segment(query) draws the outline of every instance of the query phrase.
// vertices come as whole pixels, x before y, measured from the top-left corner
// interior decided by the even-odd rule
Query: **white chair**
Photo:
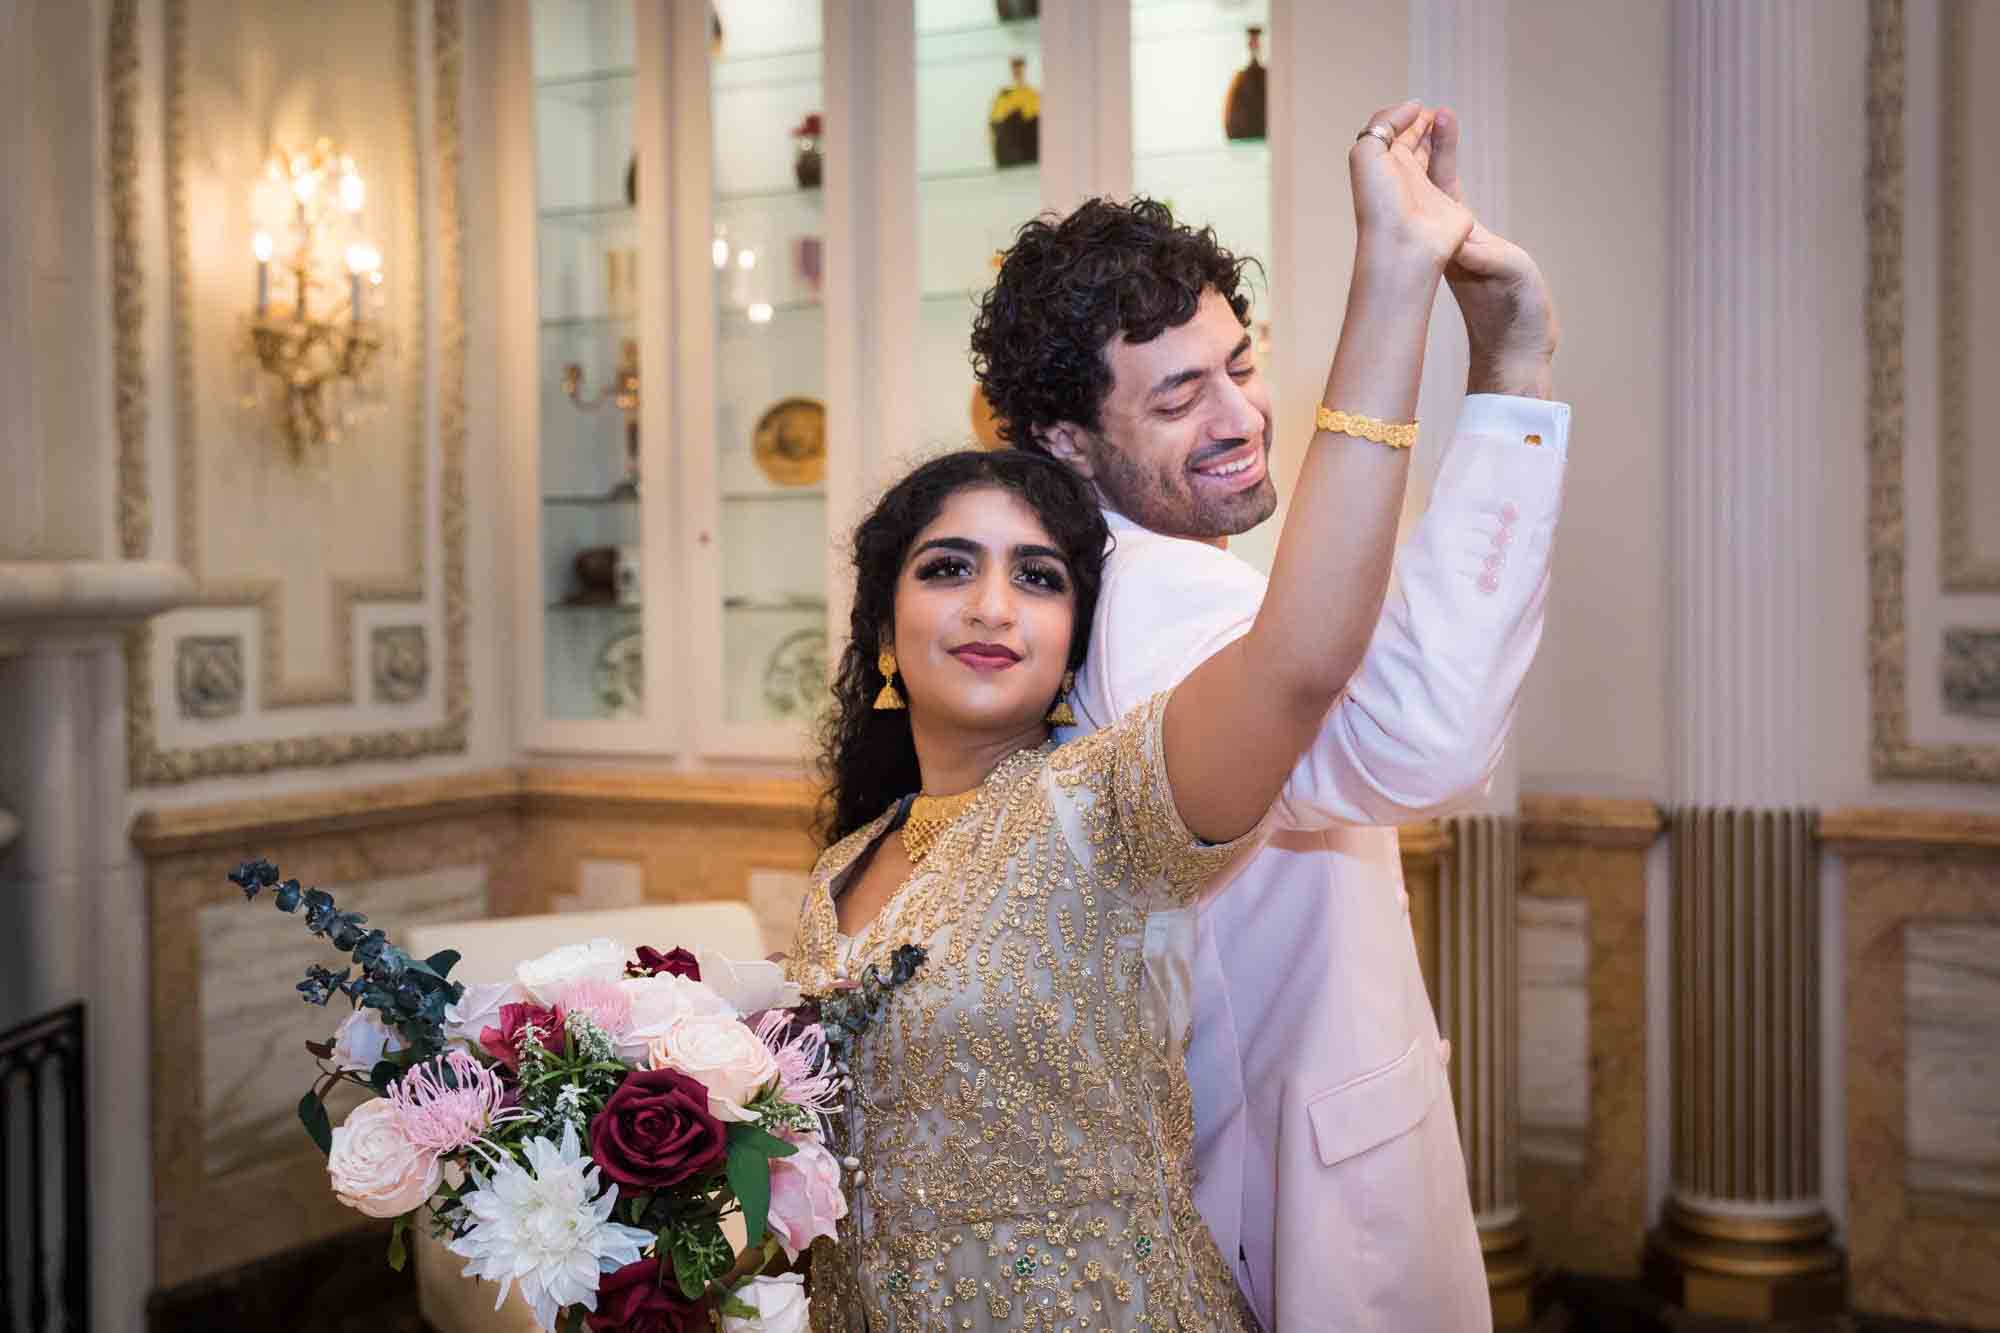
[[[450,974],[454,981],[486,984],[511,979],[517,963],[561,946],[607,936],[632,949],[646,944],[664,951],[676,947],[705,949],[732,959],[762,959],[768,952],[763,932],[747,904],[733,901],[710,901],[412,926],[403,931],[400,947],[419,959],[445,949],[456,949],[462,957]],[[531,1333],[538,1328],[529,1307],[514,1292],[496,1313],[496,1286],[463,1275],[464,1262],[431,1237],[426,1224],[413,1227],[413,1250],[422,1316],[437,1333]]]

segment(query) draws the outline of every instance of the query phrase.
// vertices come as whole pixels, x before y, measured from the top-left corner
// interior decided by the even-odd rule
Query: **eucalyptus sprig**
[[[457,952],[448,949],[420,961],[393,945],[381,929],[365,929],[366,915],[340,910],[331,894],[290,879],[281,881],[279,867],[259,857],[241,864],[227,876],[251,901],[264,889],[272,889],[274,907],[293,914],[303,905],[307,929],[353,960],[338,972],[312,963],[296,988],[307,1003],[325,1006],[336,992],[346,995],[355,1006],[376,1009],[401,1040],[403,1049],[371,1071],[371,1083],[381,1092],[410,1065],[433,1059],[445,1050],[444,1020],[447,1008],[462,997],[464,987],[449,980],[449,971],[460,960]],[[298,1114],[322,1152],[330,1152],[331,1130],[322,1099],[340,1076],[332,1073],[301,1099]]]

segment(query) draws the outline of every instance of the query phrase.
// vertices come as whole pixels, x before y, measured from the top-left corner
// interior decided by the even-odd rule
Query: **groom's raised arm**
[[[1552,534],[1560,506],[1569,420],[1568,407],[1527,397],[1469,395],[1427,510],[1397,554],[1393,585],[1360,668],[1290,775],[1275,814],[1280,827],[1315,828],[1339,823],[1391,825],[1430,817],[1482,791],[1501,754],[1522,682],[1541,635]],[[1115,562],[1076,702],[1099,727],[1178,681],[1249,628],[1261,603],[1265,582],[1254,570],[1210,546],[1121,531],[1118,540],[1145,543],[1144,558]]]

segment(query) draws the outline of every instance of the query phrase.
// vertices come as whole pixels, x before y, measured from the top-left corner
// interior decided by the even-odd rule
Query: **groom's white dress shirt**
[[[1394,824],[1434,816],[1483,792],[1502,752],[1520,687],[1540,637],[1552,539],[1561,500],[1569,421],[1568,406],[1531,399],[1469,395],[1425,513],[1397,554],[1394,582],[1362,665],[1286,784],[1267,842],[1213,882],[1191,920],[1158,923],[1184,961],[1166,1011],[1193,1024],[1187,1052],[1196,1123],[1197,1203],[1263,1325],[1277,1333],[1307,1330],[1476,1331],[1490,1328],[1490,1306],[1446,1072],[1448,1056],[1419,972]],[[1097,729],[1177,681],[1251,626],[1267,586],[1263,575],[1216,547],[1154,533],[1107,511],[1113,538],[1087,660],[1072,699],[1080,723],[1063,738]]]

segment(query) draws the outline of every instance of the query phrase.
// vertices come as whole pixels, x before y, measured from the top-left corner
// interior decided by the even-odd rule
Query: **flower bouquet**
[[[372,1217],[395,1219],[388,1261],[403,1266],[409,1228],[423,1225],[474,1275],[499,1283],[497,1310],[516,1286],[543,1329],[671,1333],[805,1329],[807,1295],[797,1274],[764,1275],[781,1253],[791,1261],[846,1214],[839,1160],[826,1144],[844,1089],[841,1054],[887,991],[883,982],[834,998],[827,1021],[773,965],[643,947],[632,953],[608,938],[563,947],[519,964],[513,981],[477,986],[450,981],[454,951],[413,959],[324,892],[284,879],[269,861],[254,860],[229,875],[249,899],[269,888],[280,911],[304,910],[306,927],[353,960],[338,972],[313,964],[298,988],[307,1002],[324,1005],[338,992],[355,1006],[328,1042],[307,1044],[323,1072],[299,1103],[299,1119],[326,1157],[331,1186],[340,1201]],[[334,1127],[323,1099],[343,1081],[373,1094]],[[724,1232],[741,1224],[741,1248]]]

